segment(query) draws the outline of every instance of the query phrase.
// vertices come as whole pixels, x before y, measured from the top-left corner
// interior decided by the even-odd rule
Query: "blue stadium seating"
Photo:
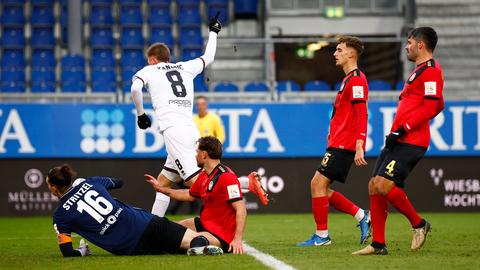
[[[1,60],[1,64],[2,68],[7,68],[11,67],[24,68],[25,66],[24,52],[23,49],[4,49],[3,51],[3,55]]]
[[[229,16],[228,7],[226,6],[218,6],[214,5],[212,6],[208,6],[207,9],[207,14],[208,18],[212,18],[217,14],[215,13],[220,12],[219,20],[223,26],[224,26],[228,25],[229,21]]]
[[[194,59],[201,56],[203,53],[204,52],[200,49],[196,49],[184,48],[182,50],[182,61],[186,61]]]
[[[32,69],[34,69],[44,67],[49,67],[53,69],[55,66],[55,58],[53,48],[52,50],[46,49],[45,50],[35,49],[32,54],[31,63]]]
[[[217,92],[238,92],[239,90],[238,86],[231,82],[220,82],[214,87],[214,91]]]
[[[32,35],[30,42],[30,45],[35,48],[54,48],[55,44],[54,34],[53,27],[42,27],[38,28],[33,28]]]
[[[176,3],[181,7],[198,7],[200,3],[200,0],[177,0]]]
[[[404,86],[404,81],[398,81],[395,85],[395,90],[403,90]]]
[[[32,23],[33,27],[38,26],[51,26],[54,22],[54,18],[53,7],[49,6],[42,6],[36,7],[34,6],[32,10],[31,21],[31,25]]]
[[[369,90],[392,90],[392,88],[391,84],[385,81],[381,80],[371,80],[373,81],[369,81],[368,84]]]
[[[115,92],[116,90],[116,77],[115,73],[113,69],[103,68],[99,69],[94,69],[92,73],[92,92]]]
[[[150,44],[152,44],[156,42],[160,42],[164,43],[169,47],[172,52],[173,49],[174,41],[170,26],[167,28],[152,28],[151,31],[150,40]]]
[[[209,5],[215,5],[224,6],[228,6],[228,2],[230,1],[227,0],[205,0],[206,4]]]
[[[24,9],[23,6],[4,6],[3,8],[3,12],[1,20],[1,23],[6,26],[23,26],[25,23]]]
[[[305,84],[304,89],[304,90],[309,91],[327,91],[331,90],[331,88],[329,84],[323,81],[316,80],[314,81],[310,81]]]
[[[179,41],[180,47],[185,48],[185,47],[192,48],[202,48],[204,43],[203,38],[201,34],[201,29],[198,27],[188,27],[186,28],[182,28],[180,33],[180,37]]]
[[[342,81],[338,81],[340,82],[336,82],[334,86],[334,90],[338,91],[338,89],[339,91],[342,84]]]
[[[257,12],[257,0],[235,0],[234,3],[234,13],[236,18],[256,18]]]
[[[111,0],[89,0],[91,5],[95,7],[110,6],[111,6],[113,1]]]
[[[102,6],[98,7],[92,8],[90,16],[90,22],[93,28],[94,27],[108,27],[112,25],[113,23],[113,19],[112,15],[111,8],[112,7],[108,6],[103,7]]]
[[[23,49],[25,45],[25,39],[23,26],[21,27],[6,27],[6,25],[3,29],[2,42],[2,47],[5,48],[12,48]]]
[[[23,6],[25,3],[25,1],[23,0],[3,0],[2,3],[3,6]]]
[[[71,68],[62,68],[61,80],[62,84],[62,92],[85,92],[85,84],[86,78],[84,68],[73,67]]]
[[[141,26],[143,22],[143,19],[140,6],[130,6],[126,5],[128,6],[123,6],[121,7],[120,18],[120,25],[123,26]]]
[[[126,82],[131,81],[133,76],[137,71],[141,69],[141,67],[139,68],[131,66],[132,67],[126,67],[122,69],[122,82]]]
[[[198,7],[193,7],[195,8],[189,7],[182,7],[179,12],[177,20],[180,27],[189,26],[194,26],[198,27],[201,23],[201,16]]]
[[[151,27],[152,26],[161,26],[170,27],[172,24],[172,18],[169,7],[157,6],[155,6],[150,8],[150,16],[148,21]]]
[[[277,91],[281,92],[290,91],[299,91],[300,89],[300,85],[297,83],[293,81],[287,80],[283,80],[285,81],[278,81],[276,87]]]
[[[43,5],[48,6],[46,5],[51,6],[54,4],[55,0],[31,0],[32,5],[35,6],[45,6]]]
[[[130,6],[140,6],[142,4],[142,0],[119,0],[120,5],[125,6],[129,5]]]
[[[90,42],[91,40],[91,46],[94,48],[111,48],[114,44],[113,34],[111,28],[93,28],[91,37]]]
[[[99,68],[103,68],[105,67],[110,69],[114,69],[115,65],[115,61],[113,53],[114,52],[110,49],[94,49],[92,53],[92,69]]]
[[[194,88],[195,92],[208,92],[208,87],[205,82],[205,79],[203,73],[197,75],[194,80]]]
[[[166,7],[168,8],[171,4],[172,0],[148,0],[148,4],[150,8],[155,7],[161,6],[162,7]]]
[[[129,49],[124,49],[122,52],[121,64],[122,68],[131,67],[140,68],[146,65],[146,60],[144,56],[143,50]]]
[[[9,69],[2,69],[1,76],[1,92],[25,92],[25,74],[24,70],[20,69],[11,68]]]
[[[259,81],[254,81],[245,85],[244,90],[246,92],[268,92],[269,90],[269,88],[267,84],[263,82]]]
[[[144,47],[144,39],[142,35],[142,28],[140,27],[124,27],[123,29],[122,27],[121,40],[121,46],[124,48],[140,48],[140,49]]]
[[[55,90],[55,73],[53,69],[43,68],[41,68],[36,70],[32,70],[31,81],[32,79],[32,86],[31,91],[34,92],[54,92]]]
[[[82,55],[70,54],[63,57],[62,57],[61,61],[61,65],[62,69],[80,68],[84,68],[85,66],[85,61]]]

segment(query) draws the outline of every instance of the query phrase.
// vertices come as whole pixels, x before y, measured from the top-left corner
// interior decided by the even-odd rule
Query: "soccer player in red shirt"
[[[418,27],[409,32],[406,48],[407,56],[410,61],[415,62],[417,66],[406,82],[403,90],[400,95],[397,111],[390,133],[386,138],[385,146],[378,159],[369,186],[371,218],[373,230],[373,240],[372,244],[352,254],[357,255],[368,255],[372,254],[383,255],[388,254],[385,242],[385,227],[388,211],[387,201],[391,203],[398,211],[407,217],[413,229],[413,237],[411,245],[411,251],[419,250],[423,245],[430,230],[431,225],[416,212],[403,190],[405,178],[424,155],[429,145],[430,137],[429,121],[444,109],[444,102],[442,93],[444,82],[441,66],[433,58],[433,54],[438,38],[435,30],[429,27]]]
[[[368,235],[370,227],[369,213],[356,205],[338,192],[330,189],[330,185],[335,181],[344,183],[353,161],[357,167],[368,165],[364,158],[365,144],[367,129],[367,111],[368,89],[366,77],[358,68],[357,60],[363,51],[363,44],[359,38],[350,36],[345,36],[340,38],[334,54],[336,65],[342,68],[346,75],[335,99],[328,137],[328,145],[324,157],[311,182],[312,210],[316,226],[316,231],[311,238],[298,244],[298,246],[317,246],[330,245],[331,241],[328,231],[328,209],[330,205],[340,211],[351,215],[358,220],[361,231],[360,243],[364,243]]]
[[[247,214],[239,181],[235,173],[229,168],[220,162],[222,155],[222,144],[218,139],[212,136],[206,136],[198,140],[196,159],[198,165],[202,170],[194,184],[188,189],[174,189],[161,186],[153,176],[146,175],[148,181],[154,188],[157,192],[161,192],[171,198],[182,201],[192,201],[198,198],[202,200],[202,209],[199,217],[187,219],[178,223],[205,236],[211,245],[220,246],[224,252],[232,252],[235,254],[239,254],[243,253],[242,239]]]

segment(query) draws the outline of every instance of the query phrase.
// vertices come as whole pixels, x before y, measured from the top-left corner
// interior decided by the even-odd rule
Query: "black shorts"
[[[182,253],[180,246],[187,228],[184,227],[163,217],[154,216],[143,233],[132,255],[139,255],[160,254],[171,253],[169,254]]]
[[[378,175],[395,182],[396,187],[404,187],[404,182],[407,177],[421,158],[423,157],[427,149],[423,147],[416,146],[408,144],[398,143],[391,149],[383,148],[377,161],[372,176],[374,177]]]
[[[333,148],[327,148],[326,152],[320,166],[317,171],[326,177],[331,181],[329,182],[337,181],[345,183],[347,177],[355,156],[355,152],[343,149]]]
[[[197,232],[208,232],[218,239],[221,244],[222,248],[224,253],[228,253],[229,248],[230,244],[225,241],[218,236],[209,231],[204,228],[199,217],[195,217],[194,220],[195,225]]]

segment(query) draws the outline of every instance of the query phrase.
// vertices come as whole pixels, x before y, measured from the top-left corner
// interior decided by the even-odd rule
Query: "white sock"
[[[249,186],[249,181],[248,177],[242,177],[238,178],[238,179],[240,183],[240,186],[242,190],[243,193],[244,190],[248,190]]]
[[[354,217],[356,220],[360,222],[363,219],[365,215],[365,213],[363,209],[359,208],[357,212]]]
[[[152,214],[156,215],[160,217],[164,217],[170,201],[170,197],[169,197],[162,193],[158,192],[157,191],[155,201],[152,208]]]
[[[329,236],[328,230],[316,230],[316,233],[319,237],[324,238]]]

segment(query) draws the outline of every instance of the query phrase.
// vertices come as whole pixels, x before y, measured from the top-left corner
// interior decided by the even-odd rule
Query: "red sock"
[[[312,198],[312,210],[316,224],[316,229],[319,230],[327,230],[328,228],[328,209],[329,205],[328,196],[324,196],[320,197],[316,197]]]
[[[343,195],[341,193],[334,191],[331,195],[329,199],[329,204],[336,209],[342,212],[355,216],[356,214],[359,209],[359,207],[352,202]]]
[[[422,218],[418,214],[408,199],[404,191],[398,187],[394,186],[385,196],[390,203],[400,212],[407,217],[413,227],[416,227],[421,222]]]
[[[376,242],[381,244],[385,244],[385,228],[388,211],[387,199],[381,195],[370,195],[370,217],[372,225],[373,242]]]

